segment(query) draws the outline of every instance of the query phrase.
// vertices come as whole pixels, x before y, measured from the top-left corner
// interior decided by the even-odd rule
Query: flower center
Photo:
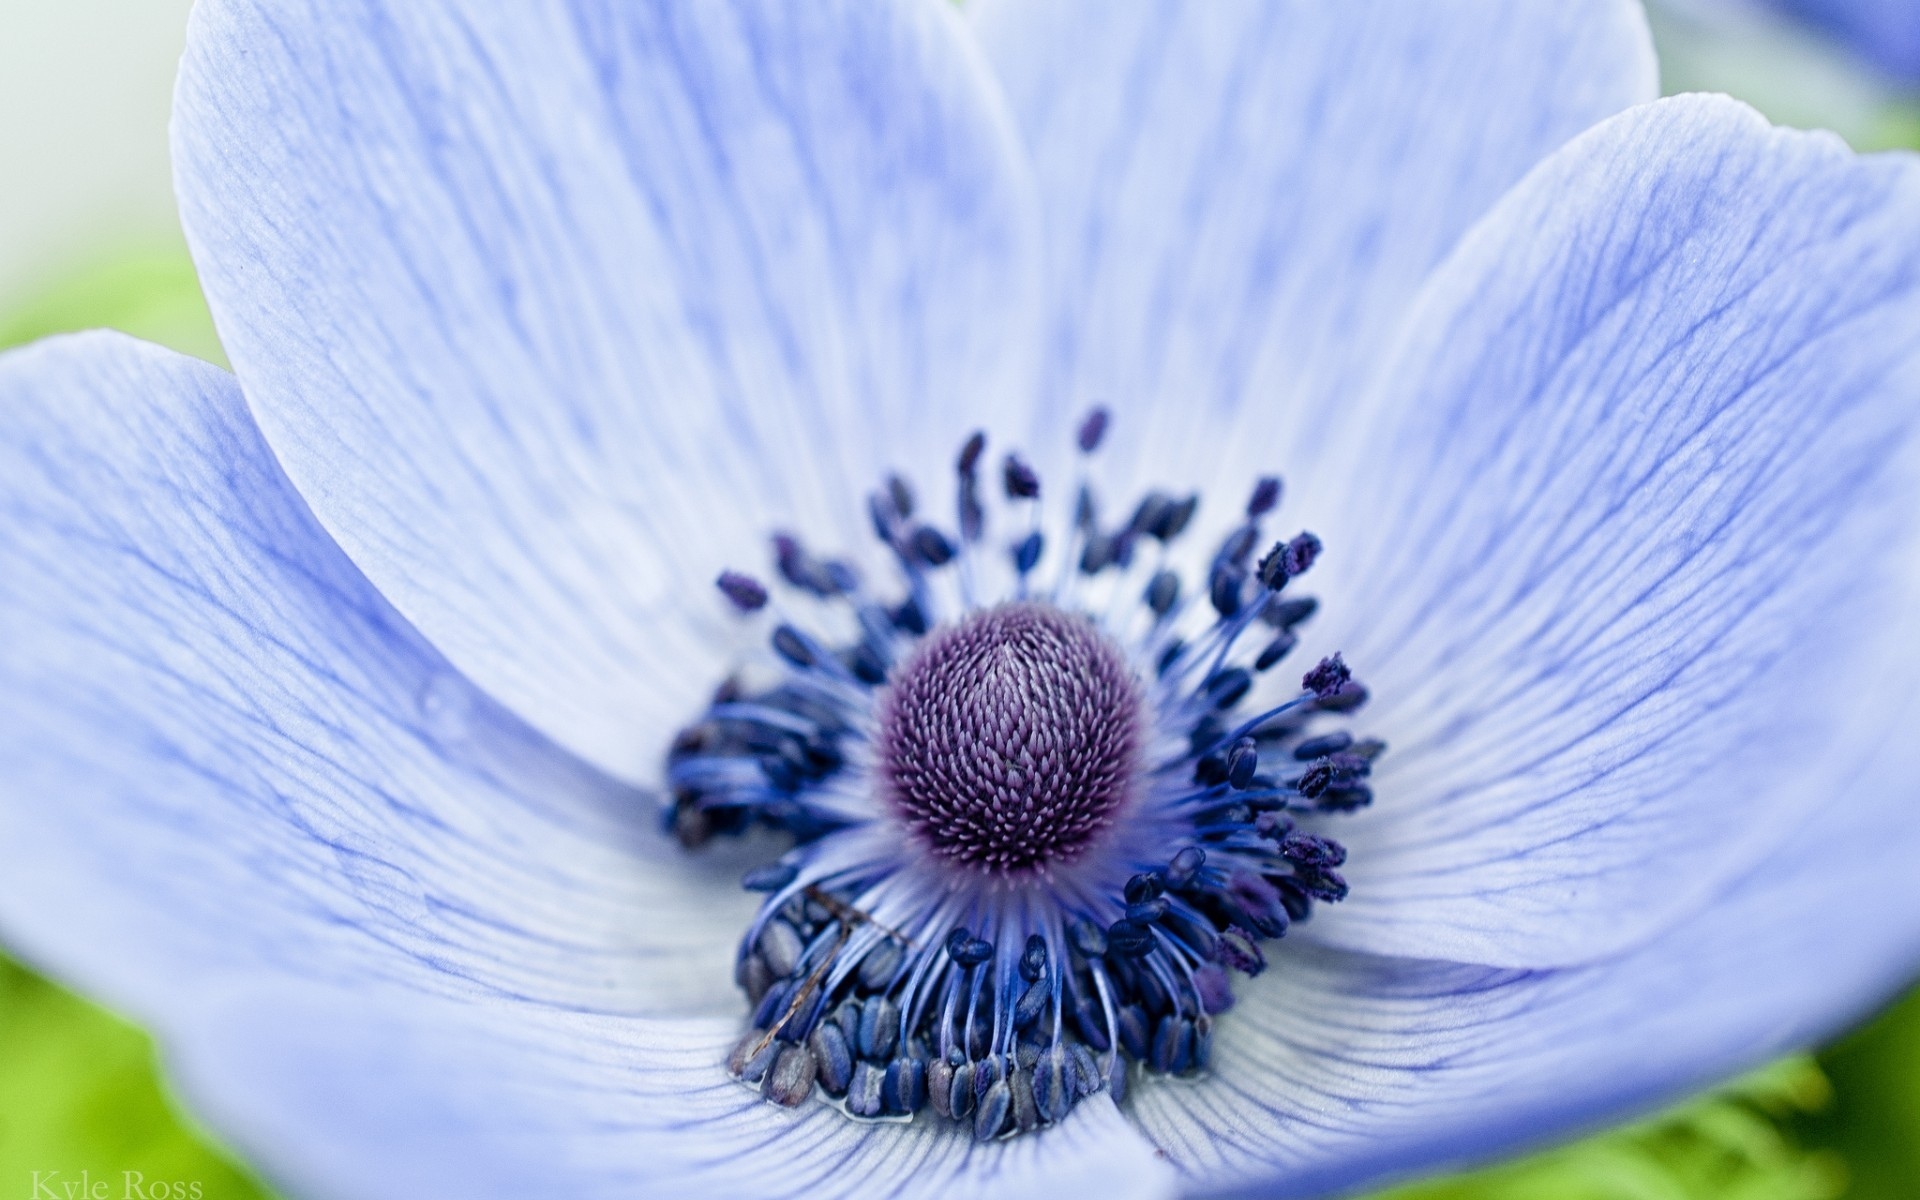
[[[896,817],[931,854],[956,866],[1007,874],[1041,871],[1052,864],[1074,862],[1112,826],[1135,785],[1142,737],[1141,693],[1122,651],[1088,619],[1038,602],[1016,602],[980,612],[933,634],[898,668],[880,706],[877,754],[881,792]]]
[[[1016,453],[986,472],[984,433],[974,433],[958,453],[951,524],[922,509],[908,481],[890,476],[866,505],[890,570],[877,578],[848,560],[817,557],[793,534],[775,535],[773,562],[786,599],[749,575],[728,571],[715,582],[744,623],[760,626],[770,653],[748,660],[671,745],[664,824],[687,847],[759,826],[790,836],[791,848],[741,881],[767,897],[740,943],[735,975],[752,1008],[727,1069],[775,1103],[797,1106],[820,1092],[854,1118],[906,1118],[926,1108],[983,1140],[1045,1129],[1095,1092],[1122,1098],[1131,1073],[1193,1075],[1211,1067],[1214,1021],[1234,1004],[1230,976],[1266,969],[1264,945],[1345,895],[1344,849],[1328,836],[1339,816],[1371,804],[1370,766],[1386,747],[1340,728],[1368,696],[1337,653],[1303,673],[1281,670],[1318,605],[1296,587],[1322,551],[1312,533],[1269,543],[1261,527],[1280,502],[1280,480],[1261,478],[1196,578],[1183,582],[1171,545],[1188,534],[1201,500],[1151,490],[1117,520],[1103,518],[1091,468],[1109,418],[1097,409],[1078,429],[1081,481],[1048,509],[1038,474]]]

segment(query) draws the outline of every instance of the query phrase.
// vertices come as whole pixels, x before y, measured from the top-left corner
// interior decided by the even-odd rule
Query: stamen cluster
[[[959,452],[953,531],[918,517],[913,488],[895,476],[869,498],[874,529],[900,570],[901,592],[882,599],[848,562],[815,557],[791,534],[774,538],[774,564],[785,585],[844,614],[836,637],[774,615],[774,594],[752,576],[727,572],[718,587],[746,620],[767,621],[775,671],[757,687],[732,679],[669,752],[667,825],[688,846],[760,825],[792,835],[793,849],[743,882],[769,896],[742,942],[735,977],[753,1005],[752,1026],[729,1057],[729,1070],[779,1104],[797,1105],[819,1091],[856,1118],[908,1117],[926,1107],[988,1139],[1059,1122],[1080,1098],[1104,1089],[1123,1095],[1131,1063],[1156,1074],[1205,1071],[1212,1061],[1214,1020],[1234,1003],[1229,975],[1265,969],[1264,944],[1346,892],[1343,848],[1318,830],[1328,816],[1371,803],[1367,777],[1383,745],[1325,727],[1367,699],[1337,654],[1318,663],[1290,690],[1250,715],[1240,710],[1291,651],[1317,603],[1289,590],[1322,551],[1311,533],[1276,542],[1255,561],[1262,521],[1280,502],[1279,480],[1264,478],[1209,561],[1203,586],[1188,593],[1167,549],[1194,521],[1200,498],[1148,493],[1118,525],[1101,523],[1094,489],[1084,481],[1050,560],[1037,472],[1010,454],[998,474],[1013,531],[994,554],[982,467],[986,439],[976,433]],[[1079,429],[1084,456],[1100,445],[1108,417],[1097,411]]]

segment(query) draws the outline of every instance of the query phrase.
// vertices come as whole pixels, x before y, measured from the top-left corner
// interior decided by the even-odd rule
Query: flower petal
[[[209,0],[197,7],[176,102],[175,149],[183,217],[226,348],[270,443],[322,521],[387,597],[463,671],[549,735],[626,779],[651,778],[667,736],[718,671],[727,639],[711,584],[721,566],[758,567],[775,523],[863,545],[858,496],[883,467],[944,462],[986,400],[1027,396],[1038,221],[1012,131],[963,30],[945,6],[914,1],[686,5],[578,0],[504,5],[476,0]]]
[[[923,1120],[910,1125],[852,1121],[818,1101],[790,1111],[769,1104],[718,1069],[738,1026],[720,1021],[556,1020],[487,1004],[329,994],[310,988],[288,993],[259,992],[231,995],[193,1028],[174,1057],[190,1094],[202,1095],[243,1147],[292,1165],[299,1179],[328,1181],[342,1194],[366,1197],[563,1195],[582,1198],[645,1195],[818,1198],[882,1195],[1032,1199],[1084,1192],[1129,1199],[1172,1196],[1174,1173],[1102,1095],[1083,1102],[1062,1126],[1040,1135],[977,1145],[965,1133]]]
[[[1062,419],[1098,399],[1119,412],[1104,463],[1133,487],[1156,481],[1216,483],[1280,469],[1297,479],[1431,269],[1505,190],[1546,154],[1599,119],[1657,94],[1653,53],[1639,6],[1624,0],[1458,0],[1412,5],[1380,0],[1319,4],[1232,0],[1109,4],[1096,0],[978,0],[967,7],[1025,134],[1039,179],[1048,229],[1047,397],[1035,446],[1067,445]]]
[[[233,379],[207,365],[112,334],[54,340],[0,359],[0,496],[6,532],[0,571],[0,927],[28,955],[147,1020],[193,1008],[217,978],[274,970],[344,984],[387,978],[430,991],[499,994],[577,1010],[631,1013],[732,1010],[731,948],[753,908],[719,864],[697,865],[654,835],[651,798],[603,777],[519,723],[457,674],[392,611],[311,518],[252,427]]]
[[[1341,944],[1380,953],[1523,966],[1561,965],[1624,949],[1688,911],[1826,798],[1835,747],[1848,722],[1885,720],[1850,703],[1869,636],[1897,612],[1886,575],[1916,506],[1913,471],[1897,458],[1920,409],[1920,169],[1902,159],[1856,159],[1835,138],[1778,131],[1726,98],[1688,97],[1641,108],[1597,128],[1533,174],[1470,236],[1428,293],[1343,462],[1375,485],[1368,495],[1320,516],[1330,545],[1360,547],[1317,579],[1331,614],[1326,636],[1345,646],[1379,699],[1364,720],[1393,746],[1376,779],[1382,803],[1343,827],[1354,894],[1318,931]]]
[[[1291,945],[1216,1029],[1213,1078],[1202,1088],[1135,1088],[1130,1113],[1195,1183],[1213,1189],[1244,1188],[1275,1196],[1315,1196],[1393,1175],[1485,1160],[1643,1112],[1832,1034],[1911,982],[1920,967],[1920,876],[1911,867],[1920,846],[1920,744],[1906,733],[1876,738],[1857,726],[1846,742],[1852,759],[1829,780],[1833,795],[1773,855],[1724,888],[1700,912],[1624,957],[1575,968],[1533,972],[1373,957]],[[1905,732],[1920,718],[1920,552],[1911,556],[1906,609],[1869,689]]]

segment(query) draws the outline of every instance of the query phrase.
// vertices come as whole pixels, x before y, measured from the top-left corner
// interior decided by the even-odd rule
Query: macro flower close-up
[[[0,356],[0,938],[26,961],[152,1029],[186,1105],[290,1196],[1327,1195],[1516,1153],[1638,1116],[1846,1029],[1920,976],[1920,203],[1920,161],[1777,127],[1725,95],[1660,96],[1645,14],[1634,0],[967,0],[528,0],[198,0],[176,84],[171,137],[179,214],[232,372],[113,332],[66,334]]]

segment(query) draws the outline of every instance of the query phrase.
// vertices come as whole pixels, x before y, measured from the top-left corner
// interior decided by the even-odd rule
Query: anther
[[[1123,895],[1128,904],[1135,904],[1147,901],[1162,895],[1167,882],[1166,876],[1157,871],[1137,873],[1129,879],[1124,888]]]
[[[1345,863],[1346,853],[1345,848],[1333,841],[1316,835],[1295,832],[1286,836],[1278,846],[1281,856],[1301,866],[1320,868],[1335,868]]]
[[[886,483],[888,492],[894,512],[900,520],[906,520],[912,517],[915,506],[915,496],[908,482],[898,474],[889,474]]]
[[[1260,530],[1250,523],[1238,527],[1224,540],[1216,556],[1225,561],[1229,561],[1244,569],[1257,542]]]
[[[785,1107],[796,1107],[812,1093],[817,1073],[817,1063],[811,1052],[802,1046],[790,1045],[781,1051],[766,1079],[765,1089],[768,1098]]]
[[[781,1044],[768,1037],[760,1028],[749,1031],[735,1046],[727,1061],[727,1067],[734,1076],[748,1083],[760,1084],[772,1066],[781,1048]]]
[[[1088,959],[1097,959],[1107,952],[1108,946],[1105,932],[1098,926],[1086,918],[1079,918],[1069,925],[1069,937],[1075,948]]]
[[[1352,712],[1364,704],[1369,697],[1368,691],[1359,681],[1349,679],[1335,688],[1328,694],[1319,696],[1316,707],[1322,711],[1331,712]]]
[[[1127,958],[1136,958],[1144,956],[1154,948],[1154,937],[1146,926],[1124,919],[1112,923],[1105,934],[1109,951]]]
[[[1289,630],[1283,630],[1267,643],[1255,660],[1255,670],[1264,672],[1283,660],[1297,645],[1298,637]]]
[[[938,529],[922,524],[913,531],[910,544],[916,558],[925,565],[936,568],[945,564],[953,558],[955,550],[951,542]]]
[[[1314,597],[1299,597],[1279,600],[1269,603],[1263,611],[1262,617],[1269,625],[1279,629],[1290,629],[1304,622],[1314,614],[1319,604]]]
[[[784,977],[792,973],[804,951],[804,943],[795,928],[784,919],[778,918],[766,922],[758,942],[759,952],[775,977]]]
[[[884,1110],[883,1092],[885,1077],[884,1070],[869,1061],[861,1060],[855,1065],[847,1093],[848,1110],[859,1116],[872,1117],[881,1115]]]
[[[1012,1101],[1011,1089],[1006,1081],[1002,1080],[991,1084],[980,1099],[975,1114],[973,1133],[976,1140],[987,1141],[998,1135],[1006,1121]]]
[[[1224,711],[1237,705],[1252,687],[1252,675],[1245,668],[1231,667],[1218,672],[1207,680],[1203,689],[1216,709]]]
[[[858,973],[858,979],[862,986],[873,991],[883,990],[893,980],[904,957],[899,942],[888,940],[866,955],[861,961]]]
[[[1351,680],[1351,672],[1337,652],[1323,660],[1302,677],[1302,686],[1311,691],[1323,702],[1337,693]]]
[[[1155,661],[1156,674],[1163,677],[1167,672],[1181,656],[1185,648],[1184,640],[1176,637],[1165,646]]]
[[[1316,807],[1322,811],[1331,812],[1350,812],[1370,805],[1373,798],[1371,789],[1363,786],[1331,788],[1317,799]]]
[[[946,943],[948,953],[955,962],[964,967],[973,967],[985,962],[992,957],[994,948],[992,943],[972,936],[966,928],[956,928],[949,936]]]
[[[803,669],[815,665],[817,659],[809,643],[792,625],[782,624],[775,629],[771,639],[773,648],[780,656],[794,666]]]
[[[984,431],[975,431],[966,439],[956,460],[956,470],[962,477],[972,477],[976,472],[978,463],[985,449],[986,439]]]
[[[959,524],[962,540],[971,543],[979,541],[984,528],[984,510],[979,499],[977,477],[970,475],[962,476],[958,502]]]
[[[1162,570],[1153,577],[1145,594],[1146,604],[1157,617],[1165,617],[1177,603],[1180,589],[1179,575],[1170,570]]]
[[[1165,877],[1168,885],[1175,888],[1183,888],[1193,881],[1206,861],[1205,851],[1198,847],[1189,846],[1182,849],[1173,857],[1165,871]]]
[[[1108,410],[1103,407],[1096,407],[1087,414],[1079,426],[1076,439],[1080,452],[1089,454],[1098,448],[1108,428],[1110,417]]]
[[[1038,934],[1032,934],[1027,940],[1019,966],[1021,977],[1031,982],[1039,982],[1047,969],[1048,955],[1046,939]]]
[[[1230,619],[1238,614],[1242,605],[1242,594],[1246,573],[1232,562],[1221,562],[1215,568],[1210,579],[1209,600],[1221,617]]]
[[[867,508],[872,530],[877,540],[890,547],[896,546],[896,528],[898,520],[886,497],[880,493],[873,493],[867,497]]]
[[[1151,491],[1138,502],[1127,526],[1128,530],[1136,534],[1147,535],[1168,519],[1175,503],[1170,495],[1156,490]]]
[[[1279,591],[1292,579],[1305,573],[1314,563],[1322,548],[1319,539],[1310,533],[1303,532],[1289,541],[1276,543],[1260,561],[1258,571],[1261,583],[1271,591]]]
[[[716,579],[716,585],[730,603],[743,614],[757,611],[765,606],[769,598],[767,590],[759,581],[748,575],[727,570]]]
[[[1038,530],[1028,534],[1014,549],[1013,556],[1016,569],[1022,576],[1029,573],[1039,561],[1044,547],[1043,535]]]
[[[808,1047],[815,1058],[818,1082],[829,1095],[839,1096],[845,1094],[852,1078],[854,1058],[845,1033],[839,1024],[832,1020],[819,1023],[809,1036]]]
[[[1289,576],[1296,577],[1306,573],[1313,565],[1323,548],[1319,539],[1310,532],[1302,532],[1289,542],[1286,549],[1286,567]]]
[[[1156,491],[1150,493],[1140,502],[1128,524],[1128,529],[1135,534],[1151,537],[1163,543],[1169,542],[1180,535],[1191,521],[1197,510],[1199,499],[1196,493],[1178,501],[1164,493]]]
[[[1242,790],[1249,787],[1258,768],[1259,757],[1256,743],[1251,737],[1243,737],[1237,741],[1228,753],[1226,763],[1229,786]]]
[[[1196,493],[1174,503],[1172,507],[1154,527],[1145,532],[1163,543],[1169,542],[1181,535],[1189,525],[1198,508],[1199,498]]]
[[[1040,490],[1040,481],[1034,470],[1016,455],[1009,452],[1004,461],[1003,468],[1003,481],[1006,494],[1009,499],[1033,499],[1038,497]]]
[[[1097,527],[1097,506],[1092,489],[1083,483],[1077,490],[1074,519],[1075,528],[1085,533],[1092,533]]]
[[[851,567],[842,562],[817,560],[806,551],[798,539],[789,534],[776,534],[772,539],[778,573],[791,585],[827,600],[852,590],[855,581]]]
[[[1352,735],[1345,731],[1338,731],[1305,740],[1295,747],[1293,753],[1294,758],[1299,761],[1309,761],[1348,750],[1355,743]]]
[[[1015,1006],[1014,1023],[1016,1030],[1024,1031],[1042,1014],[1052,994],[1045,980],[1033,979],[1021,994]]]
[[[1167,915],[1170,906],[1165,897],[1156,897],[1130,904],[1126,907],[1126,920],[1134,925],[1146,926],[1157,922]]]
[[[910,1115],[925,1105],[925,1066],[920,1060],[906,1057],[897,1057],[888,1065],[883,1082],[882,1096],[885,1109],[893,1114]]]
[[[1261,477],[1257,482],[1246,507],[1246,514],[1249,519],[1257,519],[1276,508],[1281,496],[1281,480],[1276,477]]]
[[[862,1058],[881,1062],[891,1057],[897,1041],[899,1017],[898,1006],[891,1000],[883,996],[869,1000],[861,1009],[858,1036],[858,1047]]]
[[[1204,755],[1196,761],[1193,777],[1195,782],[1204,787],[1212,788],[1226,783],[1228,775],[1225,755],[1216,751]]]

